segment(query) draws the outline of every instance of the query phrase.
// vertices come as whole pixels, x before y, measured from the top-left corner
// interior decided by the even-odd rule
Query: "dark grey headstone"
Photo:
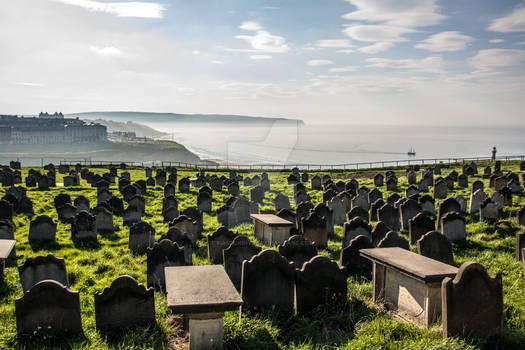
[[[278,249],[279,253],[289,260],[295,264],[296,268],[301,268],[305,262],[317,255],[317,249],[314,243],[306,239],[301,235],[294,235],[280,245],[279,244]]]
[[[241,285],[242,271],[242,267],[243,261],[250,259],[261,251],[261,248],[253,244],[249,239],[249,238],[243,235],[236,236],[230,245],[230,246],[223,250],[223,262],[225,270],[235,287],[239,289]]]
[[[230,246],[233,241],[238,235],[227,228],[222,226],[207,237],[208,258],[212,264],[223,264],[223,255],[222,251]]]
[[[386,236],[378,243],[377,247],[380,248],[390,248],[397,247],[402,248],[408,250],[410,249],[409,244],[409,242],[394,231],[391,231],[386,234]]]
[[[148,287],[152,287],[158,290],[165,290],[165,279],[164,268],[168,266],[185,266],[185,261],[184,248],[178,246],[178,244],[167,239],[154,243],[153,247],[147,248],[147,281]]]
[[[39,256],[27,258],[23,264],[18,267],[18,270],[23,291],[28,291],[37,283],[44,280],[53,280],[58,282],[67,287],[69,285],[65,263],[64,259],[58,258],[52,254],[45,256],[41,255]]]
[[[371,239],[367,236],[359,235],[350,241],[350,242],[346,247],[342,249],[340,256],[340,265],[345,267],[348,276],[363,277],[370,280],[372,277],[372,262],[368,259],[360,256],[359,250],[373,248]]]
[[[30,226],[28,238],[29,242],[38,241],[55,241],[56,239],[57,223],[50,217],[46,215],[41,215],[31,221]]]
[[[434,220],[427,215],[423,213],[419,213],[409,221],[409,240],[411,245],[413,245],[424,235],[428,232],[434,230],[435,226]]]
[[[71,236],[72,240],[81,241],[88,240],[92,240],[97,241],[97,233],[96,228],[95,217],[86,211],[82,211],[75,215],[74,219],[71,225],[71,230],[72,234]]]
[[[378,216],[378,221],[382,221],[392,230],[397,231],[401,229],[399,214],[398,210],[394,206],[387,203],[380,208],[379,208],[377,216]]]
[[[430,231],[423,235],[417,242],[418,253],[423,256],[436,260],[440,261],[447,264],[453,264],[454,260],[453,257],[452,246],[450,242],[444,235],[439,232],[435,231]]]

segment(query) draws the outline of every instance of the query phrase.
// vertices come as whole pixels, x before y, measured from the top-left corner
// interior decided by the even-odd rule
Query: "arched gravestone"
[[[458,176],[458,186],[462,188],[467,188],[468,186],[468,176],[464,174],[462,174]]]
[[[216,210],[217,220],[221,225],[228,227],[232,227],[236,225],[236,218],[234,209],[231,206],[225,205]]]
[[[436,231],[430,231],[423,235],[417,242],[418,253],[423,256],[436,260],[440,261],[447,264],[453,264],[454,262],[451,242],[442,234]]]
[[[387,197],[386,203],[391,205],[394,206],[394,205],[398,200],[402,198],[398,193],[393,193]]]
[[[222,226],[211,234],[207,236],[208,259],[210,260],[211,264],[223,264],[223,256],[222,251],[230,246],[233,241],[238,235],[238,234],[231,231],[226,227]]]
[[[392,230],[397,231],[401,228],[400,225],[399,213],[394,206],[389,204],[384,204],[378,211],[378,221],[382,221]]]
[[[367,223],[369,222],[358,217],[351,220],[350,222],[345,222],[343,230],[343,235],[342,248],[344,248],[355,238],[360,235],[364,235],[371,240],[373,238],[371,233],[372,229],[370,224]]]
[[[480,221],[492,223],[496,222],[498,220],[499,212],[497,204],[493,203],[491,199],[487,197],[480,205]]]
[[[334,196],[327,204],[328,208],[332,211],[333,223],[334,225],[338,225],[340,226],[344,224],[346,217],[345,219],[346,213],[346,207],[344,201],[338,196]]]
[[[524,257],[521,255],[520,254],[523,248],[525,248],[525,229],[523,229],[518,233],[516,235],[516,252],[515,257],[517,262],[518,261],[524,260]]]
[[[237,182],[232,182],[234,183],[230,183],[227,187],[228,194],[232,196],[236,196],[239,195],[239,186]]]
[[[296,206],[303,202],[309,202],[310,200],[310,196],[304,190],[300,190],[294,195],[294,199]]]
[[[304,237],[309,240],[314,242],[317,247],[326,247],[328,239],[328,231],[326,225],[327,218],[321,216],[315,212],[311,212],[311,214],[307,217],[302,219],[302,228]]]
[[[3,199],[1,200],[0,201],[0,220],[8,220],[12,221],[13,215],[13,207],[11,203]]]
[[[200,211],[210,213],[212,209],[212,201],[213,201],[212,197],[209,193],[205,192],[201,192],[197,197],[197,207]]]
[[[192,265],[192,261],[193,245],[190,239],[187,234],[182,232],[178,229],[174,227],[171,227],[166,234],[162,235],[158,240],[158,243],[165,239],[167,239],[178,244],[179,246],[184,248],[185,265]]]
[[[105,190],[105,189],[97,193],[97,204],[99,204],[105,202],[106,202],[111,199],[112,195],[112,194],[109,190]]]
[[[369,221],[369,216],[368,211],[360,207],[353,207],[347,214],[347,219],[349,222],[356,218],[360,218],[365,221]],[[379,199],[375,202],[380,203],[381,199]]]
[[[250,259],[261,251],[261,248],[253,244],[249,239],[249,238],[243,235],[236,236],[231,244],[225,249],[223,249],[223,262],[225,270],[233,284],[238,290],[241,286],[242,268],[243,261]]]
[[[393,231],[391,231],[386,234],[386,236],[378,243],[377,247],[380,248],[387,248],[398,247],[403,249],[410,250],[409,243],[406,239],[402,237],[397,233]]]
[[[310,202],[303,202],[296,206],[297,223],[297,227],[299,231],[302,231],[302,220],[307,217],[310,213],[310,211],[314,209],[314,205]]]
[[[291,209],[290,202],[288,196],[284,195],[283,194],[279,192],[275,197],[273,201],[275,208],[276,213],[282,209]]]
[[[417,183],[417,175],[415,171],[413,170],[408,170],[406,174],[408,184],[411,185],[413,185]]]
[[[316,175],[312,177],[310,181],[311,183],[311,189],[314,190],[320,190],[322,189],[321,178],[317,175]]]
[[[438,210],[437,223],[436,221],[437,226],[436,228],[442,232],[441,221],[442,218],[448,213],[455,212],[460,213],[461,211],[461,207],[460,205],[455,198],[450,197],[442,201],[439,205]]]
[[[51,217],[45,215],[41,215],[36,218],[30,222],[30,225],[28,238],[29,242],[40,241],[55,241],[56,239],[57,223],[54,222]]]
[[[399,209],[402,227],[403,230],[408,230],[409,228],[409,221],[422,211],[422,209],[420,205],[417,201],[410,199],[409,199],[399,206]]]
[[[286,220],[291,222],[295,226],[293,226],[292,230],[297,231],[297,215],[290,209],[289,209],[284,208],[278,211],[277,211],[275,215]]]
[[[441,225],[442,229],[441,231],[449,241],[453,242],[460,241],[465,241],[467,233],[466,230],[466,221],[464,217],[460,213],[456,212],[448,212],[441,220]]]
[[[435,227],[434,220],[425,214],[419,212],[416,216],[409,220],[409,240],[411,245],[413,245],[424,235],[428,232],[433,231]]]
[[[0,239],[14,240],[15,239],[14,234],[14,227],[13,223],[9,220],[0,220]]]
[[[301,235],[294,235],[284,242],[278,246],[279,253],[287,259],[295,264],[296,268],[300,269],[306,261],[308,261],[312,258],[318,254],[317,249],[314,243],[306,239]]]
[[[179,191],[179,192],[184,193],[189,193],[190,191],[190,182],[189,178],[185,177],[183,178],[181,178],[178,183]]]
[[[117,196],[112,196],[107,202],[110,207],[112,212],[116,215],[121,215],[124,211],[124,204],[122,198],[116,197]]]
[[[129,232],[129,239],[128,246],[131,251],[138,252],[143,252],[149,247],[153,246],[155,239],[155,229],[148,223],[143,221],[139,221],[131,226]]]
[[[369,207],[368,194],[362,193],[358,193],[351,201],[351,208],[358,207],[360,207],[368,211]]]
[[[340,256],[340,265],[345,267],[346,271],[349,276],[363,277],[370,280],[372,279],[372,262],[368,259],[360,256],[359,250],[364,249],[373,248],[372,242],[370,238],[363,235],[359,235],[350,241],[348,245],[342,249]]]
[[[447,183],[442,179],[438,179],[434,185],[433,195],[434,199],[445,199],[447,195],[448,189]]]
[[[251,212],[251,207],[250,203],[247,199],[243,197],[240,197],[233,203],[232,208],[234,209],[236,220],[237,223],[248,222],[252,221],[251,220],[250,216]]]
[[[166,197],[163,200],[163,211],[168,208],[172,207],[178,210],[178,201],[174,195]]]
[[[347,275],[344,267],[340,268],[336,262],[332,261],[327,256],[316,256],[304,264],[301,269],[295,271],[295,314],[304,314],[310,312],[318,306],[331,301],[347,299]]]
[[[335,187],[336,192],[340,193],[341,192],[345,191],[345,183],[341,180],[340,180],[335,183],[336,189]]]
[[[443,338],[456,336],[486,338],[503,332],[503,302],[502,279],[500,273],[493,273],[489,276],[483,266],[474,262],[467,262],[462,265],[454,279],[446,278],[442,281],[442,302]]]
[[[332,189],[328,189],[323,192],[323,203],[325,203],[329,201],[331,199],[337,195],[337,193],[336,191]]]
[[[484,189],[484,183],[482,181],[478,180],[477,180],[472,183],[472,188],[471,193],[475,193],[478,189],[479,190],[483,191]]]
[[[65,263],[64,259],[59,258],[52,254],[45,256],[41,255],[34,257],[27,258],[23,264],[18,267],[19,275],[23,291],[26,292],[39,282],[45,280],[51,280],[56,281],[67,287],[69,285]]]
[[[155,182],[156,186],[165,186],[166,184],[166,174],[164,173],[157,173],[155,177]]]
[[[410,198],[410,197],[419,195],[419,190],[416,186],[412,185],[410,185],[405,191],[405,197]]]
[[[153,247],[147,248],[147,281],[148,287],[152,287],[158,290],[165,290],[165,281],[164,268],[170,266],[185,266],[184,248],[178,246],[178,244],[167,239],[154,243]]]
[[[396,177],[392,176],[393,177],[387,177],[386,183],[385,183],[387,192],[388,191],[397,191],[397,185],[398,181],[397,181]]]
[[[128,205],[128,206],[124,211],[122,215],[123,217],[123,224],[127,226],[130,226],[137,222],[141,221],[142,215],[142,213],[140,209],[134,206],[130,205]]]
[[[145,325],[155,323],[155,315],[154,292],[153,288],[146,289],[144,285],[138,283],[132,276],[124,275],[115,279],[110,286],[105,288],[102,293],[97,292],[94,297],[96,328],[100,331],[120,330],[135,325]]]
[[[370,205],[374,203],[376,200],[381,199],[382,201],[383,197],[383,193],[379,190],[377,188],[373,188],[368,194],[368,201]]]
[[[45,280],[36,284],[26,293],[20,298],[15,300],[15,311],[17,327],[17,332],[19,336],[53,335],[82,333],[82,327],[81,320],[79,296],[78,292],[72,291],[58,282],[50,280]]]
[[[379,173],[375,175],[373,179],[374,183],[374,186],[379,187],[383,186],[384,182],[384,176],[380,173]]]
[[[304,182],[308,182],[309,180],[309,176],[307,172],[303,172],[301,175],[301,181]]]
[[[72,204],[68,203],[56,208],[58,217],[60,221],[70,223],[72,223],[76,214],[76,209]]]
[[[88,198],[82,195],[75,198],[75,199],[73,203],[77,211],[77,213],[83,210],[89,212],[90,210],[90,202]]]
[[[51,186],[51,180],[47,177],[49,176],[43,175],[45,176],[40,177],[38,181],[38,190],[43,191],[49,190],[50,184]]]
[[[383,199],[379,199],[377,200],[371,204],[369,219],[368,221],[370,222],[374,221],[378,221],[378,216],[377,216],[379,208],[380,208],[385,204],[386,204],[384,200]],[[348,213],[348,218],[350,221],[350,213]]]
[[[259,203],[263,203],[264,197],[264,189],[260,186],[256,186],[250,190],[250,200],[253,202]]]
[[[478,212],[479,212],[480,206],[482,202],[486,199],[487,199],[487,195],[483,191],[482,189],[478,189],[478,190],[471,194],[469,204],[469,213],[472,214]]]
[[[164,198],[170,197],[175,195],[175,185],[169,183],[165,185],[163,190],[164,194]],[[180,190],[180,187],[179,188]]]
[[[81,241],[88,240],[92,240],[97,241],[97,233],[95,223],[95,217],[86,211],[82,211],[75,215],[74,219],[71,225],[71,230],[72,234],[71,236],[72,240]]]
[[[328,207],[327,203],[322,202],[322,203],[317,204],[312,211],[313,212],[317,213],[320,217],[322,217],[326,218],[326,229],[329,235],[334,233],[334,214],[332,209]]]
[[[274,307],[285,310],[292,310],[294,307],[294,277],[295,266],[275,250],[267,249],[254,256],[249,260],[242,261],[242,270],[241,295],[244,302],[243,308],[251,310],[260,311]]]
[[[136,207],[143,215],[145,212],[145,208],[146,202],[144,197],[140,195],[136,195],[132,197],[131,197],[128,202],[129,206],[133,206]]]
[[[95,217],[95,223],[96,231],[100,233],[110,233],[114,231],[113,214],[107,209],[103,207],[98,207],[92,210]]]
[[[371,234],[372,234],[372,244],[375,248],[379,243],[386,235],[390,230],[390,229],[384,222],[380,221],[379,220],[375,226]]]
[[[491,194],[490,198],[492,201],[493,202],[497,204],[498,208],[498,210],[502,210],[504,206],[504,198],[502,194],[497,191],[496,191]]]

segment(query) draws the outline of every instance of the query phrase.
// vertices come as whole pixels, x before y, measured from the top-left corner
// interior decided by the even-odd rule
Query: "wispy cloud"
[[[488,41],[490,42],[488,43],[496,44],[503,43],[504,41],[504,39],[493,39]]]
[[[328,40],[319,40],[317,41],[317,45],[318,47],[327,48],[351,48],[356,46],[352,45],[348,40],[344,39],[330,39]]]
[[[40,83],[28,82],[16,82],[13,84],[21,86],[34,87],[40,87],[44,86],[44,85]]]
[[[272,56],[268,55],[252,55],[251,54],[250,59],[255,60],[267,60],[272,58]]]
[[[514,66],[519,64],[525,61],[525,50],[507,49],[484,49],[486,50],[481,50],[474,56],[470,58],[469,63],[475,68],[481,71],[490,70],[497,68]]]
[[[364,61],[370,63],[367,67],[373,67],[395,69],[416,71],[423,72],[439,73],[443,72],[443,68],[445,63],[441,56],[432,56],[421,59],[400,59],[378,58],[369,58]]]
[[[242,23],[239,28],[243,30],[252,31],[257,31],[262,29],[262,27],[258,22],[250,21],[246,21]]]
[[[342,67],[332,68],[328,70],[333,73],[338,73],[351,72],[356,71],[358,67],[356,66],[343,66],[345,67]]]
[[[121,50],[115,47],[111,46],[106,47],[90,46],[90,50],[94,53],[101,56],[123,56],[124,54]]]
[[[248,31],[252,31],[256,33],[253,35],[239,35],[234,38],[238,39],[243,40],[249,43],[254,50],[261,52],[280,53],[284,53],[289,51],[290,49],[286,42],[285,38],[280,36],[274,35],[267,31],[257,22],[243,22],[239,28]]]
[[[310,60],[306,62],[307,65],[311,66],[315,66],[330,65],[334,63],[330,60],[320,59],[318,60]]]
[[[493,20],[488,27],[488,30],[505,33],[516,32],[525,32],[525,6],[517,6],[511,13],[507,15]]]
[[[163,4],[152,2],[103,2],[91,0],[50,0],[53,1],[69,5],[77,6],[93,12],[103,12],[112,14],[121,17],[155,18],[162,18],[165,8]]]
[[[359,52],[367,54],[374,54],[380,52],[385,51],[394,46],[394,44],[390,42],[377,42],[377,43],[359,48]]]
[[[473,37],[466,35],[462,34],[457,31],[446,31],[432,35],[415,46],[417,48],[423,49],[435,52],[455,51],[459,51],[465,49],[469,43],[471,43],[474,39]]]

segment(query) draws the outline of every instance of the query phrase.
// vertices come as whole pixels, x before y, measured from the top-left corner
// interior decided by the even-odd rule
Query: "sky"
[[[70,113],[88,111],[138,111],[188,113],[236,114],[255,116],[300,118],[309,123],[362,124],[459,125],[486,126],[525,125],[525,1],[497,0],[200,0],[111,1],[98,0],[0,0],[0,114],[35,114],[41,111]]]

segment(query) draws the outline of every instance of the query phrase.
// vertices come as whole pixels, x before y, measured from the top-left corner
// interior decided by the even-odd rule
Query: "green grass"
[[[156,323],[149,327],[138,327],[116,334],[102,334],[96,331],[94,312],[94,294],[101,291],[120,275],[128,274],[146,285],[146,255],[131,254],[127,246],[129,229],[123,226],[121,217],[114,217],[116,230],[114,234],[99,235],[99,245],[75,246],[71,240],[70,225],[58,222],[57,244],[51,245],[29,245],[27,236],[31,217],[18,214],[14,220],[16,228],[16,259],[7,260],[5,284],[0,287],[0,349],[25,348],[30,349],[57,348],[80,349],[177,349],[183,341],[178,318],[168,310],[164,293],[155,292]],[[502,336],[486,340],[452,338],[442,339],[440,324],[426,330],[398,320],[372,303],[372,282],[352,278],[348,279],[348,299],[343,302],[319,307],[309,315],[300,317],[277,311],[260,314],[243,314],[240,320],[237,312],[227,312],[224,321],[225,348],[230,349],[476,349],[482,348],[519,349],[525,344],[525,288],[522,265],[514,260],[515,235],[520,228],[516,225],[515,214],[525,202],[525,195],[514,196],[513,207],[504,209],[501,221],[492,225],[479,222],[479,215],[467,216],[468,240],[461,244],[454,244],[455,265],[459,266],[466,261],[478,261],[490,272],[501,272],[503,279],[505,331]],[[79,291],[84,334],[80,337],[41,339],[17,339],[14,300],[23,296],[17,268],[28,257],[51,253],[65,259],[71,290]],[[58,193],[68,192],[73,199],[80,195],[88,196],[93,207],[96,202],[96,191],[82,180],[82,186],[74,188],[53,188],[49,191],[28,190],[28,196],[33,200],[35,215],[47,214],[59,222],[52,201]],[[149,188],[146,196],[146,214],[143,219],[155,227],[157,240],[168,228],[161,215],[163,191],[161,187]],[[293,207],[293,189],[285,181],[290,172],[269,172],[271,191],[267,194],[259,210],[273,210],[272,200],[279,190],[289,196]],[[204,237],[197,242],[193,258],[194,264],[208,264],[205,236],[219,227],[214,213],[204,215]],[[342,241],[342,227],[336,226],[327,248],[319,252],[338,262]],[[334,181],[358,177],[361,186],[374,187],[372,179],[363,177],[364,171],[339,171],[330,173]],[[180,209],[196,205],[196,189],[189,194],[177,193]],[[255,242],[252,224],[241,224],[234,228],[236,232],[247,235]],[[214,192],[213,212],[230,196],[225,193]],[[144,169],[130,169],[132,181],[146,178]],[[408,185],[404,176],[399,176],[399,193],[403,195]],[[518,162],[503,163],[503,169],[519,172]],[[322,192],[308,190],[314,204],[321,201]],[[451,195],[461,194],[468,199],[471,189],[456,189]],[[195,170],[181,169],[178,176],[195,176]],[[241,184],[241,194],[249,198],[249,189]],[[443,177],[452,170],[462,171],[458,167],[443,170]],[[481,179],[485,184],[485,191],[490,193],[487,180]],[[57,173],[57,182],[62,182],[63,175]],[[243,172],[240,174],[253,176],[256,172]],[[390,194],[382,187],[384,199]],[[28,168],[23,168],[23,178],[27,175]],[[91,169],[103,174],[106,169]],[[113,185],[111,191],[118,194],[118,189]],[[469,178],[469,183],[482,177]],[[5,188],[0,188],[0,194],[5,193]],[[405,171],[398,167],[399,175]],[[400,232],[407,239],[407,232]]]

